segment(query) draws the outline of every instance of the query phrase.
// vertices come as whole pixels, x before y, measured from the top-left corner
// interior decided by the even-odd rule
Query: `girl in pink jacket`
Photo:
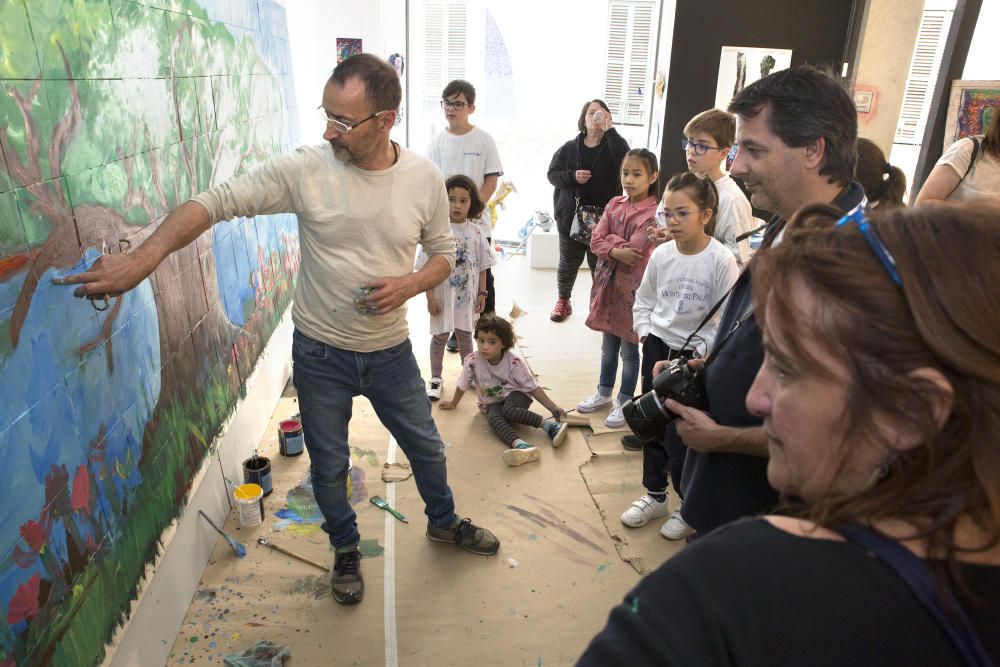
[[[620,406],[633,396],[640,370],[638,339],[633,329],[632,310],[636,293],[653,247],[650,238],[650,228],[655,226],[654,218],[657,201],[656,195],[658,176],[656,155],[645,149],[633,149],[626,154],[621,166],[621,181],[625,194],[610,201],[601,220],[592,233],[590,248],[599,259],[594,275],[590,301],[590,313],[586,321],[587,327],[603,333],[599,382],[596,394],[578,403],[577,408],[583,414],[614,403],[605,423],[609,427],[618,427],[625,424]],[[623,364],[621,383],[617,400],[612,399],[620,354]]]

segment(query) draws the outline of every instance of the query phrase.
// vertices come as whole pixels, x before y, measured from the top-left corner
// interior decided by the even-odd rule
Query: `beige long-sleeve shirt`
[[[361,313],[354,304],[365,281],[386,276],[402,276],[411,272],[418,242],[429,255],[445,256],[454,267],[454,241],[449,223],[447,196],[442,175],[430,161],[402,147],[396,164],[382,171],[369,172],[337,161],[329,144],[302,147],[268,161],[249,174],[238,177],[191,198],[207,208],[214,221],[287,212],[298,214],[301,260],[292,313],[295,327],[307,336],[339,348],[367,353],[397,345],[408,337],[405,305],[383,316]]]

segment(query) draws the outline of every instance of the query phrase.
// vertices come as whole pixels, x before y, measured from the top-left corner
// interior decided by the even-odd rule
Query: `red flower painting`
[[[71,506],[74,511],[88,510],[90,492],[89,477],[87,469],[84,465],[80,465],[77,470],[73,483],[71,497]]]
[[[40,552],[45,545],[47,536],[44,528],[33,520],[29,520],[21,526],[20,531],[21,535],[35,553]]]
[[[8,625],[14,625],[32,618],[38,611],[38,596],[40,585],[40,575],[36,572],[27,583],[19,586],[9,605],[7,619]]]

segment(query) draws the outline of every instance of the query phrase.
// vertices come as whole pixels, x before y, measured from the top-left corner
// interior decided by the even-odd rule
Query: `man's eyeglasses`
[[[467,106],[467,102],[461,101],[441,100],[440,105],[442,109],[449,109],[462,110]]]
[[[862,208],[858,208],[843,217],[835,223],[835,227],[841,227],[849,223],[855,223],[894,283],[902,287],[901,280],[896,268],[896,261],[886,246],[869,223]]]
[[[355,123],[351,124],[345,123],[335,118],[321,106],[316,110],[321,116],[328,126],[332,126],[339,134],[348,134],[357,127],[370,120],[377,118],[388,111],[385,110],[377,112]]]
[[[686,139],[681,139],[681,146],[682,150],[686,151],[689,149],[693,150],[696,155],[701,156],[706,154],[710,150],[721,150],[721,148],[716,146],[711,146],[707,144],[692,142]]]

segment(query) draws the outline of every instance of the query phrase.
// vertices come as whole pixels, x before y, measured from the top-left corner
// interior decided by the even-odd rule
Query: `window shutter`
[[[614,122],[629,125],[641,125],[645,124],[651,83],[650,68],[655,0],[612,0],[609,5],[608,35],[604,99],[610,107]]]
[[[424,48],[425,65],[423,86],[425,112],[432,113],[438,110],[441,91],[449,81],[465,77],[467,21],[467,8],[465,0],[427,0],[424,4]]]
[[[928,9],[923,12],[917,39],[910,66],[899,119],[895,135],[895,143],[908,144],[919,144],[922,140],[934,86],[937,76],[953,12],[949,10]]]

